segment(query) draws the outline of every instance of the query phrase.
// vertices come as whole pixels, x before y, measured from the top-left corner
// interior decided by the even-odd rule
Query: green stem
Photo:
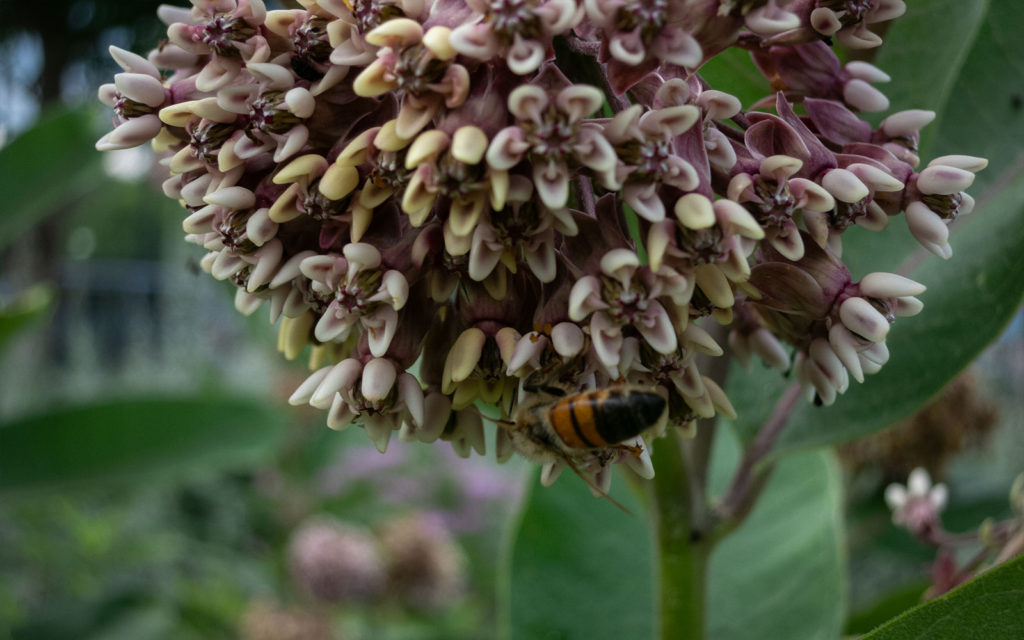
[[[674,430],[670,430],[665,439],[658,442],[656,454],[653,458],[656,473],[653,483],[652,514],[658,552],[660,599],[660,640],[703,640],[706,634],[705,621],[707,566],[712,540],[693,526],[693,508],[688,475],[680,437]]]

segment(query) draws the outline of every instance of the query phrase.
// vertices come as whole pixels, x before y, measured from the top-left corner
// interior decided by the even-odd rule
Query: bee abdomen
[[[616,388],[610,388],[586,392],[562,399],[549,408],[548,418],[552,427],[567,446],[574,448],[593,448],[617,444],[638,435],[655,424],[664,412],[666,402],[658,393]]]

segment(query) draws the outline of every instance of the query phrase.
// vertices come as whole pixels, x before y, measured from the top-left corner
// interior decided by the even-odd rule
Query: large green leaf
[[[885,42],[873,62],[891,76],[891,82],[878,86],[889,97],[892,111],[911,109],[927,109],[941,111],[950,97],[954,85],[968,54],[977,37],[979,28],[988,8],[989,0],[918,0],[908,2],[906,14],[892,22],[884,38]],[[925,148],[934,137],[934,127],[924,133]]]
[[[175,470],[192,470],[202,467],[239,465],[253,462],[269,452],[284,433],[284,416],[252,399],[232,398],[186,397],[174,399],[151,398],[113,401],[49,411],[0,425],[0,492],[73,485],[92,480],[122,479]]]
[[[709,604],[709,638],[725,640],[743,640],[753,637],[793,640],[839,638],[845,616],[846,576],[842,538],[841,479],[837,464],[831,456],[823,452],[812,452],[787,459],[779,465],[757,506],[741,528],[723,541],[713,552],[710,565]],[[714,471],[720,479],[734,466],[717,464]],[[736,446],[721,437],[720,444],[732,449]],[[735,459],[735,452],[726,456]]]
[[[653,575],[651,537],[642,508],[618,481],[612,495],[635,513],[634,517],[623,514],[606,501],[594,499],[578,478],[564,478],[546,489],[534,478],[531,492],[521,518],[514,528],[515,538],[506,569],[508,575],[499,595],[503,600],[503,637],[608,640],[652,638],[656,626],[652,617],[657,602]],[[844,563],[841,550],[840,480],[836,465],[828,455],[818,452],[791,458],[781,464],[747,523],[724,541],[711,557],[708,599],[709,638],[737,640],[748,639],[755,628],[760,637],[798,639],[838,637],[844,614]],[[716,450],[714,474],[723,485],[739,457],[737,444],[726,439]]]
[[[521,517],[514,527],[514,545],[506,559],[504,583],[499,589],[502,607],[502,637],[529,640],[537,638],[591,640],[652,637],[654,627],[652,616],[655,601],[650,533],[643,509],[618,477],[611,495],[632,511],[633,515],[624,514],[608,501],[594,498],[582,481],[575,477],[560,478],[552,487],[540,487],[539,474],[533,473],[529,498]]]
[[[878,431],[916,411],[964,368],[1005,328],[1024,296],[1024,215],[1024,177],[989,202],[960,229],[953,242],[956,254],[948,262],[929,256],[910,276],[929,286],[922,298],[926,306],[919,316],[898,320],[887,341],[892,357],[879,374],[868,377],[863,385],[852,383],[850,390],[831,407],[822,408],[800,403],[780,441],[780,450],[787,451],[848,440]],[[750,372],[736,370],[729,383],[730,395],[741,415],[737,425],[745,439],[752,437],[789,381],[757,367]]]
[[[967,153],[988,158],[991,166],[977,176],[972,192],[979,194],[986,188],[1006,179],[1012,173],[1019,172],[1024,161],[1024,69],[1024,39],[1019,36],[1024,20],[1024,4],[1016,0],[989,0],[989,9],[975,42],[954,85],[949,99],[934,128],[929,148],[934,156],[956,153]],[[972,3],[958,3],[965,7]]]
[[[90,109],[80,109],[56,111],[0,149],[0,190],[4,194],[0,211],[0,251],[8,246],[43,217],[57,212],[103,183],[99,152],[95,151]]]
[[[984,574],[968,583],[935,600],[917,607],[865,636],[862,640],[971,640],[1020,638],[1024,628],[1024,555]]]

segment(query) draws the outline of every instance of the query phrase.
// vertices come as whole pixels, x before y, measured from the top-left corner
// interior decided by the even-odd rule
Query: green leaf
[[[594,640],[651,637],[654,631],[653,611],[654,605],[652,553],[648,523],[641,505],[626,489],[621,477],[617,477],[611,495],[634,514],[624,514],[607,500],[594,498],[583,482],[577,477],[562,477],[551,487],[540,486],[538,473],[531,476],[531,490],[520,519],[513,527],[514,545],[506,557],[505,575],[499,600],[505,608],[501,615],[502,638],[531,640],[536,638]]]
[[[908,109],[928,109],[941,112],[951,95],[953,87],[970,49],[976,40],[980,24],[986,13],[989,2],[985,0],[966,2],[962,0],[919,0],[907,3],[906,14],[892,22],[884,38],[884,43],[873,63],[891,76],[891,82],[878,86],[890,99],[891,109],[888,113]],[[936,133],[933,125],[923,133],[923,152]]]
[[[1024,624],[1024,555],[989,571],[968,583],[937,599],[913,609],[862,638],[862,640],[922,640],[940,638],[944,640],[970,640],[1020,637]]]
[[[713,551],[710,564],[709,607],[709,637],[718,640],[743,640],[753,637],[795,640],[839,637],[845,616],[846,576],[842,538],[841,481],[838,466],[831,455],[820,451],[789,458],[780,463],[753,512],[744,524]],[[734,465],[716,462],[714,472],[721,484]],[[723,429],[717,444],[736,449]],[[738,458],[738,452],[732,451],[727,457]]]
[[[175,399],[147,398],[105,402],[50,411],[0,425],[0,493],[13,491],[75,485],[88,481],[132,478],[168,472],[249,464],[266,456],[284,433],[284,415],[251,399],[233,398],[185,397]]]
[[[42,318],[51,307],[53,300],[53,291],[51,287],[44,285],[37,285],[22,292],[16,300],[9,305],[5,306],[0,305],[0,350],[21,331]]]
[[[954,236],[955,256],[946,262],[929,255],[909,276],[929,286],[923,295],[924,309],[917,317],[898,319],[887,340],[892,357],[879,374],[868,376],[864,384],[851,383],[851,387],[832,407],[820,408],[802,402],[794,413],[778,447],[784,452],[848,440],[874,433],[913,413],[943,388],[1004,330],[1024,297],[1024,255],[1019,248],[1024,245],[1024,177],[972,214]],[[774,400],[790,382],[759,367],[750,372],[736,369],[730,381],[731,398],[741,415],[736,427],[745,439],[751,438],[770,413]]]
[[[94,190],[103,183],[99,152],[95,150],[90,110],[80,109],[53,111],[47,117],[0,149],[0,187],[3,193],[3,205],[0,211],[0,250],[4,249],[40,220],[75,202],[84,194]]]
[[[1020,141],[1024,140],[1024,40],[1020,36],[1020,25],[1024,24],[1024,4],[1016,0],[988,0],[989,10],[980,27],[979,34],[957,78],[946,107],[941,113],[938,122],[929,127],[935,135],[929,148],[934,156],[963,153],[987,157],[991,167],[978,174],[971,191],[976,194],[984,193],[983,189],[1006,179],[1010,172],[1020,172],[1024,153]],[[959,3],[968,13],[973,13],[969,3]]]
[[[931,584],[927,582],[916,581],[911,584],[902,586],[894,589],[868,607],[851,615],[844,630],[844,635],[860,635],[868,632],[881,624],[919,604],[924,593]]]
[[[655,598],[650,527],[641,506],[617,478],[611,494],[635,514],[629,517],[604,500],[594,499],[579,478],[563,478],[550,487],[540,487],[535,474],[531,481],[532,491],[515,526],[500,597],[503,638],[544,638],[602,640],[653,638]],[[840,477],[832,457],[818,451],[783,461],[765,491],[762,500],[745,525],[723,541],[711,556],[709,584],[709,637],[722,640],[747,639],[755,628],[760,637],[794,640],[838,636],[844,616],[845,572],[841,541]],[[716,446],[714,473],[723,486],[738,458],[738,447],[723,430],[723,446]]]

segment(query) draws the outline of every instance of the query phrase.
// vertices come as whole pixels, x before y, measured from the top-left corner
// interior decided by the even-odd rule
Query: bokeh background
[[[109,113],[95,101],[95,88],[119,70],[106,53],[109,44],[144,52],[162,37],[153,1],[56,0],[40,5],[0,0],[0,351],[0,638],[106,639],[189,638],[309,639],[490,638],[494,633],[501,553],[520,502],[527,464],[498,465],[488,458],[459,459],[448,444],[406,446],[394,440],[383,456],[355,428],[340,434],[326,429],[322,413],[286,407],[285,400],[304,377],[303,361],[285,362],[264,314],[243,318],[232,307],[232,291],[199,271],[200,249],[181,242],[180,209],[161,195],[152,157],[145,149],[103,154],[93,151],[93,142],[109,128]],[[961,531],[1009,514],[1008,492],[1024,461],[1024,326],[1019,315],[1000,340],[923,414],[881,435],[840,447],[847,501],[851,633],[866,629],[915,603],[928,585],[933,552],[892,525],[880,493],[920,465],[952,488],[947,528]]]

